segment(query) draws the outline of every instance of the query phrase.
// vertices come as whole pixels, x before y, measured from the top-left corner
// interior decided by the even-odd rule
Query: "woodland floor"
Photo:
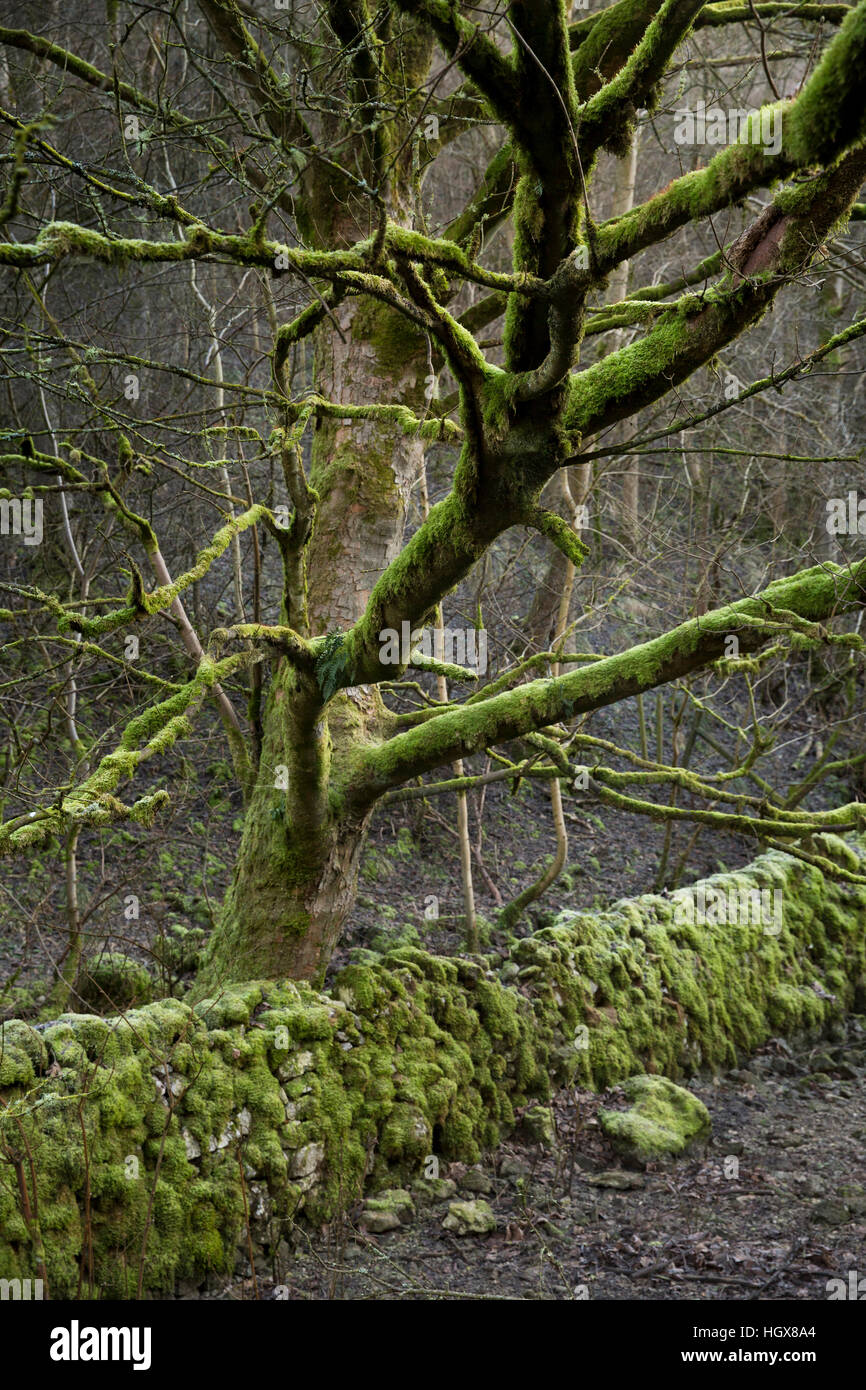
[[[738,1071],[689,1084],[710,1110],[714,1132],[704,1152],[665,1168],[638,1174],[621,1168],[594,1120],[599,1106],[616,1104],[618,1095],[562,1094],[556,1103],[557,1144],[507,1143],[472,1170],[456,1164],[440,1172],[457,1180],[460,1198],[484,1197],[496,1215],[496,1231],[487,1236],[454,1236],[441,1227],[449,1201],[418,1209],[410,1224],[376,1237],[359,1228],[360,1207],[323,1234],[301,1239],[280,1291],[266,1274],[188,1296],[229,1299],[288,1297],[293,1300],[441,1300],[467,1298],[505,1300],[827,1300],[827,1280],[866,1274],[866,1018],[851,1018],[840,1041],[791,1047],[778,1039],[771,1042]],[[604,1173],[603,1182],[635,1183],[625,1191],[592,1182]]]

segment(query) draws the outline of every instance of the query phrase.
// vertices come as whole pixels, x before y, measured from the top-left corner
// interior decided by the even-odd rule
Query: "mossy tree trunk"
[[[554,726],[672,681],[727,656],[731,635],[743,656],[785,636],[802,645],[826,640],[825,621],[866,601],[866,563],[810,569],[615,655],[526,684],[524,670],[502,676],[471,698],[401,716],[387,709],[381,688],[404,671],[382,652],[382,631],[422,626],[504,531],[534,527],[578,567],[586,551],[571,525],[539,502],[546,485],[565,469],[589,470],[586,442],[664,398],[760,320],[845,224],[866,180],[866,0],[851,9],[796,98],[778,108],[783,137],[778,150],[740,139],[622,216],[596,226],[589,194],[600,151],[623,154],[632,138],[636,111],[651,108],[669,65],[696,24],[726,22],[726,14],[697,0],[626,0],[570,25],[565,1],[512,0],[496,35],[445,0],[331,0],[318,10],[312,40],[262,22],[234,0],[199,0],[218,42],[215,91],[228,73],[248,106],[235,161],[243,173],[233,210],[259,189],[245,230],[225,229],[141,180],[134,201],[152,217],[149,237],[121,236],[63,221],[0,242],[0,266],[29,271],[78,255],[116,269],[208,259],[237,269],[289,274],[313,290],[306,308],[274,331],[274,389],[260,393],[268,424],[263,453],[277,440],[294,515],[286,533],[264,501],[233,509],[187,573],[146,593],[139,570],[127,595],[92,617],[45,595],[28,595],[60,627],[96,641],[167,611],[250,527],[267,526],[280,543],[286,578],[279,621],[219,628],[200,644],[193,677],[128,722],[117,748],[46,805],[0,826],[0,850],[34,850],[58,833],[130,819],[149,824],[168,798],[161,790],[125,806],[115,793],[188,732],[198,711],[252,665],[274,663],[263,715],[261,759],[251,775],[240,855],[199,988],[251,977],[321,977],[352,902],[364,829],[376,804],[426,773],[531,734],[545,752],[534,774],[569,780],[579,729],[557,743]],[[617,269],[686,226],[745,204],[761,189],[771,190],[766,208],[718,258],[687,271],[660,296],[622,306],[609,328],[641,323],[640,337],[580,371],[587,305]],[[434,103],[446,129],[465,108],[504,130],[503,144],[469,206],[440,237],[418,229],[412,218],[419,127]],[[823,829],[851,831],[864,823],[859,804],[815,815],[717,789],[681,768],[643,768],[630,777],[688,789],[722,809],[681,811],[642,800],[624,772],[592,766],[601,798],[631,811],[694,820],[790,843]],[[140,551],[160,553],[154,529],[125,499],[135,451],[117,426],[117,463],[24,451],[8,455],[15,467],[58,478],[103,505]],[[163,105],[34,34],[2,29],[0,37],[151,118]],[[407,503],[426,439],[459,444],[450,490],[406,540]],[[483,287],[505,317],[502,360],[491,361],[453,304],[465,284]],[[514,220],[513,266],[508,274],[483,263],[483,230],[508,213]],[[285,367],[294,344],[314,335],[315,389],[296,397]],[[459,406],[424,403],[428,353],[451,370]],[[445,99],[424,88],[435,39],[463,85]],[[336,71],[340,84],[326,98],[282,60],[281,38],[317,71]],[[4,216],[18,197],[30,127],[23,128]],[[168,113],[173,137],[207,142],[196,122]],[[267,219],[277,205],[298,231],[291,247]],[[301,466],[299,434],[313,423],[310,473]],[[866,331],[856,323],[837,337],[849,341]]]
[[[355,745],[369,737],[385,709],[375,686],[340,691],[329,703],[317,673],[302,673],[284,656],[277,667],[263,711],[262,753],[231,884],[220,913],[199,987],[214,988],[226,980],[266,977],[321,980],[355,896],[358,866],[370,809],[346,807],[345,779]],[[284,618],[304,637],[348,631],[363,618],[374,581],[396,560],[403,542],[410,493],[423,465],[424,442],[385,419],[342,417],[336,412],[314,419],[304,534],[292,539],[301,561],[285,568]],[[384,302],[351,298],[334,302],[314,332],[312,390],[337,407],[383,399],[418,414],[423,410],[428,344],[420,328]],[[324,7],[337,38],[355,49],[351,69],[357,129],[337,117],[325,125],[347,164],[382,188],[388,216],[395,226],[411,226],[416,195],[405,116],[388,124],[375,114],[376,91],[383,77],[381,58],[357,27],[364,17],[338,2]],[[354,244],[359,231],[350,180],[314,162],[308,167],[299,219],[308,241],[325,251]],[[418,33],[399,52],[403,82],[421,81],[433,54],[430,34]],[[206,5],[225,24],[223,6]],[[293,384],[282,378],[288,396]]]
[[[375,686],[346,689],[327,702],[314,672],[303,674],[284,656],[275,672],[263,713],[262,753],[231,886],[218,918],[205,977],[210,988],[225,979],[287,977],[320,980],[355,898],[358,863],[369,810],[346,806],[353,751],[376,733],[385,709]],[[303,612],[294,614],[296,626],[322,633],[349,630],[364,614],[373,580],[394,561],[402,544],[410,488],[417,479],[424,445],[384,422],[328,419],[321,421],[314,432],[309,482],[317,497],[305,562],[306,592],[300,598]],[[328,399],[350,405],[372,392],[415,408],[423,398],[425,362],[423,338],[383,305],[366,314],[355,304],[338,307],[339,332],[329,321],[316,336],[316,386]]]

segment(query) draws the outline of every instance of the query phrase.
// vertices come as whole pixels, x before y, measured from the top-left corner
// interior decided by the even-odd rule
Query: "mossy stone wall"
[[[409,947],[342,971],[329,994],[291,983],[249,983],[194,1006],[167,999],[111,1019],[69,1014],[49,1023],[8,1022],[0,1028],[0,1279],[44,1277],[49,1297],[127,1297],[170,1291],[179,1280],[232,1271],[253,1245],[256,1259],[276,1259],[295,1221],[322,1222],[359,1199],[365,1183],[383,1186],[420,1169],[427,1155],[474,1160],[513,1126],[517,1109],[569,1082],[600,1088],[643,1070],[673,1077],[732,1064],[771,1035],[821,1029],[866,997],[866,887],[833,879],[794,857],[771,851],[742,870],[675,893],[623,901],[603,913],[562,914],[553,926],[515,943],[509,957],[439,958]],[[755,889],[781,893],[781,926],[698,924],[684,920],[707,886],[727,895]],[[866,864],[866,849],[827,836],[819,847],[849,870]]]

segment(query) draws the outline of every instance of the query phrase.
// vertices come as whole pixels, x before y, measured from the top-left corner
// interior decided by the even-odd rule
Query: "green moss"
[[[633,1104],[625,1111],[599,1110],[598,1117],[600,1126],[616,1151],[629,1160],[643,1165],[679,1156],[708,1135],[711,1127],[709,1112],[699,1099],[683,1088],[660,1076],[640,1075],[629,1079],[623,1087],[626,1099]]]
[[[379,369],[383,374],[392,375],[405,372],[407,365],[418,359],[420,364],[424,350],[424,339],[417,326],[411,321],[385,304],[371,299],[363,302],[357,309],[352,320],[352,333],[353,337],[371,346],[375,353]]]
[[[793,109],[792,116],[785,129],[784,136],[790,158],[803,165],[825,163],[833,159],[846,144],[851,144],[866,131],[860,86],[866,53],[866,12],[859,6],[852,9],[833,41],[826,49],[814,73]]]
[[[82,1003],[101,1013],[114,1012],[133,1006],[150,1002],[154,991],[154,982],[146,968],[139,962],[120,952],[107,952],[87,962],[81,979],[77,982],[76,991]]]

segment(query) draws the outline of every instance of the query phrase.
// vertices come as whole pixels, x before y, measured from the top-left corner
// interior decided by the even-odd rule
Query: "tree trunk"
[[[410,490],[418,477],[423,458],[423,442],[380,420],[326,418],[315,422],[310,481],[320,496],[307,562],[310,627],[313,634],[350,626],[361,617],[374,583],[401,548]],[[415,327],[384,305],[352,302],[339,306],[335,312],[340,332],[328,320],[317,335],[315,358],[315,388],[329,400],[350,405],[385,399],[424,412],[425,340]]]
[[[311,700],[287,661],[274,676],[266,706],[261,764],[248,811],[233,878],[214,932],[201,986],[210,992],[229,980],[289,977],[319,981],[353,900],[364,825],[336,815],[329,794],[329,769],[332,756],[340,757],[316,700]]]
[[[352,748],[373,734],[384,708],[376,687],[357,687],[338,693],[327,706],[285,657],[275,672],[264,710],[262,754],[232,881],[216,925],[198,989],[210,992],[229,980],[290,977],[320,983],[356,895],[357,873],[370,811],[349,809]],[[348,628],[362,615],[374,583],[401,548],[410,491],[423,461],[423,444],[384,421],[330,418],[319,421],[314,434],[309,482],[319,496],[306,558],[308,619],[312,635]],[[422,409],[426,359],[423,338],[385,306],[360,306],[353,301],[337,307],[338,332],[331,320],[320,330],[316,347],[316,389],[330,400],[350,404],[384,398]]]
[[[639,548],[641,535],[640,496],[640,472],[638,458],[623,456],[621,460],[622,472],[622,537],[633,553]],[[639,137],[637,130],[631,137],[628,153],[617,162],[613,203],[611,216],[615,218],[630,212],[634,205]],[[624,299],[628,292],[630,263],[624,260],[610,277],[608,292],[609,302],[615,303]],[[620,443],[626,438],[632,427],[623,420],[614,426],[608,437],[609,443]],[[612,335],[611,353],[618,351],[628,339],[627,331],[619,330]]]

